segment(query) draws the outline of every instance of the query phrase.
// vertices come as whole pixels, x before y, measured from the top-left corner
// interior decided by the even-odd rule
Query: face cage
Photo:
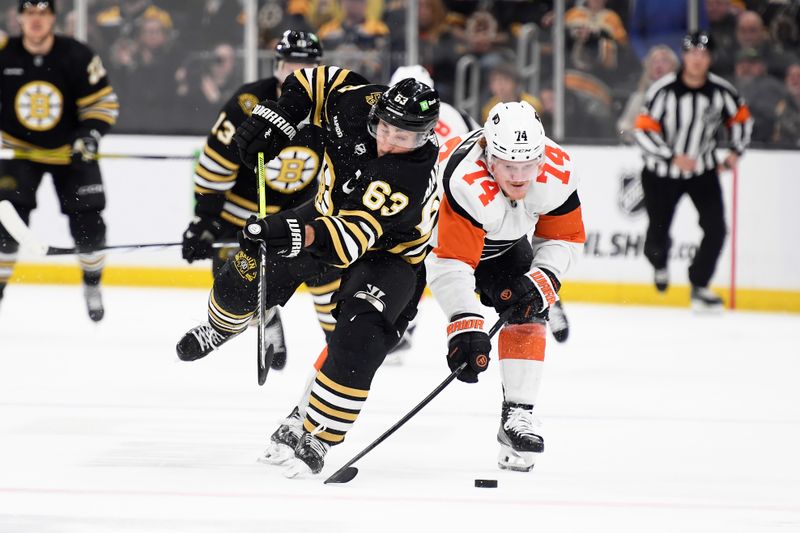
[[[425,132],[416,132],[402,128],[384,120],[385,123],[396,128],[416,134],[416,140],[412,149],[416,149],[424,145],[430,137],[433,131]],[[374,107],[373,107],[369,113],[368,130],[371,136],[377,140],[377,131],[378,125],[381,119],[378,117]]]

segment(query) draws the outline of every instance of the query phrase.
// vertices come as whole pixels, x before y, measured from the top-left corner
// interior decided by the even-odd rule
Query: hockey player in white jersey
[[[433,252],[427,257],[428,284],[449,320],[447,363],[453,370],[465,362],[469,363],[459,376],[460,381],[477,382],[479,373],[487,369],[491,344],[486,331],[482,303],[501,313],[512,308],[510,318],[499,334],[499,361],[504,395],[497,439],[500,444],[499,467],[528,472],[534,465],[536,455],[544,450],[544,441],[537,428],[533,412],[540,386],[544,357],[548,311],[557,300],[562,277],[577,258],[586,239],[577,189],[578,181],[569,154],[546,136],[535,110],[526,102],[499,103],[490,112],[486,125],[462,138],[453,138],[440,148],[439,176],[443,184],[438,226],[432,240]],[[473,287],[479,293],[481,303],[475,298]],[[532,243],[526,236],[533,230]]]
[[[467,113],[454,107],[446,102],[440,102],[440,114],[435,130],[436,135],[440,146],[453,137],[462,136],[469,132],[479,128],[479,124]],[[393,74],[389,83],[390,86],[398,82],[403,79],[411,77],[433,88],[434,82],[429,73],[422,65],[408,65],[397,68]]]

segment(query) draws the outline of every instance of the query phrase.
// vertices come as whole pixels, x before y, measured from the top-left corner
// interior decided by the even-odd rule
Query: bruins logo
[[[244,280],[251,282],[255,280],[257,276],[257,264],[255,260],[240,249],[234,257],[234,264],[237,271]]]
[[[267,176],[266,185],[272,189],[285,194],[293,193],[302,189],[315,181],[319,168],[319,157],[313,150],[300,146],[291,146],[282,150],[278,157],[267,163]]]
[[[243,111],[247,116],[251,115],[254,108],[258,103],[258,99],[255,95],[248,93],[244,93],[238,96],[238,103]]]
[[[375,92],[371,93],[365,97],[366,102],[371,106],[375,105],[382,94],[381,92]]]
[[[64,99],[62,94],[53,84],[40,80],[36,80],[23,85],[17,93],[15,100],[15,109],[18,120],[25,127],[34,131],[46,131],[56,127],[62,115],[64,106]]]
[[[13,191],[17,189],[17,181],[11,176],[6,176],[0,177],[0,190]]]

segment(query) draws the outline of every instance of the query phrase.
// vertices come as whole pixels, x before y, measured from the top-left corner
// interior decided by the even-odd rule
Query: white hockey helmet
[[[486,140],[486,152],[489,157],[510,161],[530,161],[539,159],[543,156],[545,143],[545,132],[538,115],[533,107],[525,101],[496,104],[490,111],[484,127],[484,136]]]
[[[422,83],[434,89],[434,83],[430,74],[424,67],[418,64],[414,65],[400,66],[393,73],[388,85],[393,86],[398,82],[406,78],[413,78]]]

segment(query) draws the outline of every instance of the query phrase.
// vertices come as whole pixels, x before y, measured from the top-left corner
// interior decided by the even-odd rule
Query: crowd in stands
[[[89,0],[89,42],[102,56],[122,106],[117,132],[204,134],[226,97],[243,81],[244,10],[241,0]],[[679,43],[688,26],[688,0],[568,0],[565,18],[565,82],[566,138],[610,142],[625,140],[651,83],[680,67]],[[526,100],[536,108],[549,131],[556,102],[552,82],[552,33],[555,19],[551,0],[419,0],[419,62],[429,70],[444,101],[454,102],[456,64],[460,57],[473,56],[481,74],[480,105],[472,111],[479,122],[496,101]],[[800,3],[796,0],[699,0],[698,26],[711,32],[717,45],[712,70],[734,84],[745,97],[755,119],[753,141],[780,147],[800,147]],[[317,32],[325,50],[325,62],[355,69],[375,82],[386,82],[395,68],[405,63],[406,0],[258,0],[259,47],[268,55],[281,33],[287,28]],[[535,94],[521,74],[516,55],[518,37],[525,24],[536,24],[541,60]],[[15,3],[0,14],[4,33],[18,34]],[[71,0],[59,2],[60,31],[72,34]]]

